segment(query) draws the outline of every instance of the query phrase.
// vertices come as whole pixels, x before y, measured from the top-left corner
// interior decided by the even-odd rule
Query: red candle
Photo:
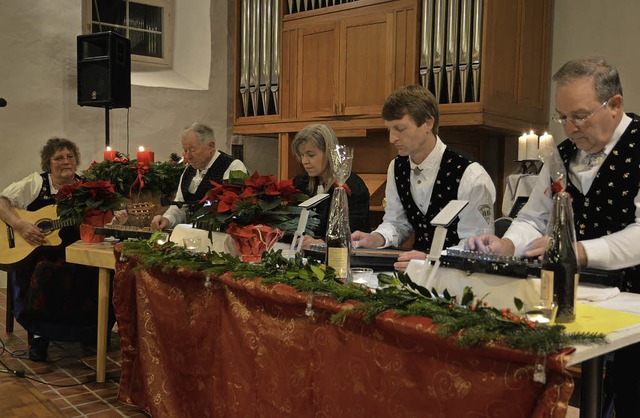
[[[137,152],[137,158],[138,162],[146,163],[150,163],[154,162],[154,152],[150,150],[145,150],[143,146],[140,146],[138,151]]]
[[[105,151],[104,152],[104,160],[109,160],[113,161],[116,157],[116,151],[111,149],[111,147],[107,146]]]

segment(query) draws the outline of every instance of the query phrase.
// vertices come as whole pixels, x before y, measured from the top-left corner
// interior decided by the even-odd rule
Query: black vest
[[[48,173],[40,173],[43,181],[41,189],[36,199],[29,204],[26,209],[28,211],[36,211],[46,206],[50,205],[55,204],[55,195],[51,191],[49,184],[49,178]]]
[[[185,202],[193,202],[201,200],[213,186],[212,187],[211,181],[222,183],[224,173],[235,159],[227,154],[220,152],[219,156],[208,170],[194,193],[189,192],[189,185],[196,174],[197,170],[190,166],[187,167],[182,177],[182,181],[180,186]]]
[[[574,219],[577,241],[593,239],[619,231],[631,224],[635,221],[635,207],[634,200],[640,188],[640,119],[635,114],[629,114],[632,121],[619,140],[601,165],[588,192],[583,195],[568,177],[566,190],[571,194],[573,201]],[[558,146],[559,152],[568,173],[569,164],[578,151],[576,145],[569,140],[565,140]],[[631,279],[632,274],[625,274],[627,279]]]
[[[396,186],[400,199],[408,220],[415,232],[415,240],[413,248],[424,252],[429,252],[435,229],[430,222],[450,201],[457,199],[460,180],[465,170],[473,162],[446,147],[443,155],[433,189],[427,212],[423,215],[410,192],[411,167],[408,156],[396,157],[394,165]],[[446,247],[458,244],[459,240],[457,230],[458,218],[448,227],[445,243]]]

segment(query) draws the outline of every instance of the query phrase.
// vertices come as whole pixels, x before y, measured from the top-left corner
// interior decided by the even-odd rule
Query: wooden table
[[[110,274],[109,270],[115,270],[115,266],[114,245],[106,243],[86,243],[79,241],[69,245],[66,249],[66,262],[96,267],[99,267],[98,298],[97,339],[97,350],[96,381],[100,383],[105,382],[108,323],[109,300],[110,290]]]

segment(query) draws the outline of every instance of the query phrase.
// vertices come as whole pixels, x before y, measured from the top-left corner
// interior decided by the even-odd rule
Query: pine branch
[[[230,271],[234,279],[260,277],[264,286],[278,283],[290,285],[297,291],[331,296],[339,302],[354,301],[332,317],[332,323],[342,324],[349,315],[359,315],[366,321],[373,321],[380,313],[391,310],[400,315],[411,315],[429,317],[438,327],[437,334],[444,338],[455,336],[458,343],[464,346],[474,346],[500,343],[512,348],[546,355],[562,347],[577,344],[605,343],[605,335],[596,333],[565,333],[562,325],[540,326],[513,313],[509,309],[501,310],[489,306],[480,298],[476,298],[470,288],[464,289],[461,303],[446,291],[443,296],[416,285],[403,273],[397,272],[393,275],[377,275],[382,287],[373,292],[365,286],[343,282],[336,278],[333,268],[324,268],[313,262],[304,262],[299,253],[292,259],[283,258],[282,251],[263,252],[261,263],[244,263],[239,258],[214,252],[194,254],[170,242],[158,246],[156,236],[147,241],[129,241],[122,244],[122,255],[136,258],[139,264],[138,269],[147,269],[158,267],[165,271],[181,268],[209,273],[215,277]]]

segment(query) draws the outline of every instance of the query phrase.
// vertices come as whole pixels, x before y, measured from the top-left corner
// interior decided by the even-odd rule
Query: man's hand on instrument
[[[14,230],[28,243],[33,246],[37,246],[41,245],[45,243],[45,236],[35,225],[30,223],[26,221],[21,220],[18,224],[14,226]]]
[[[548,242],[548,237],[544,236],[545,237],[540,237],[532,241],[525,247],[522,256],[529,258],[533,258],[537,257],[541,259],[547,246]]]
[[[119,225],[125,225],[128,220],[128,212],[125,210],[117,210],[119,211],[114,211],[114,217],[112,221],[112,224]]]
[[[169,227],[170,223],[169,219],[161,215],[156,215],[152,220],[150,225],[152,229],[158,230],[162,230]]]
[[[401,253],[398,258],[398,259],[394,264],[394,269],[396,270],[405,271],[409,264],[410,260],[415,259],[426,260],[427,254],[423,252],[415,250],[410,251]]]
[[[515,247],[512,241],[508,239],[502,239],[492,234],[481,234],[483,235],[469,237],[465,244],[465,249],[468,250],[501,255],[506,256],[514,256]]]

